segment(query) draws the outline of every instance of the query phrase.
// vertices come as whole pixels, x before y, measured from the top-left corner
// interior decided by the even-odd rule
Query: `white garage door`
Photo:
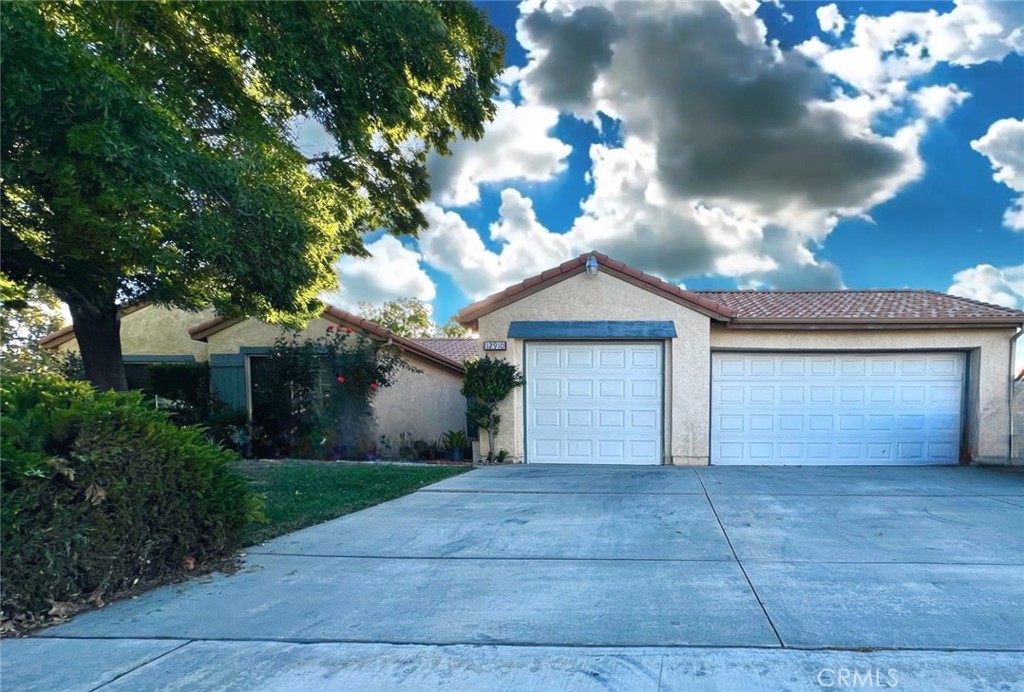
[[[661,343],[584,343],[564,344],[527,342],[526,347],[526,462],[540,463],[660,464],[663,402],[662,347]]]
[[[837,354],[792,354],[713,353],[712,398],[711,464],[901,465],[954,464],[958,461],[965,362],[963,353]]]

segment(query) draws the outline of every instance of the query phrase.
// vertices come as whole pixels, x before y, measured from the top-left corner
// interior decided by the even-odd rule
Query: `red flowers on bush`
[[[370,385],[370,389],[373,391],[377,391],[379,387],[377,383],[371,383]]]
[[[339,384],[343,384],[345,382],[345,378],[342,376],[338,376],[336,379]]]
[[[332,325],[333,326],[328,326],[326,330],[329,334],[330,333],[335,331],[335,327]]]

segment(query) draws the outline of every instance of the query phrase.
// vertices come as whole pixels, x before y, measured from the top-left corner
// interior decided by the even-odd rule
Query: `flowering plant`
[[[419,372],[402,358],[398,347],[349,328],[331,325],[318,337],[308,337],[306,332],[286,332],[274,342],[267,364],[274,374],[261,383],[254,378],[254,417],[267,418],[267,424],[278,430],[279,446],[287,446],[286,453],[349,458],[361,457],[371,453],[375,436],[371,401],[381,389],[392,386],[400,370]],[[257,387],[262,390],[259,400],[267,403],[258,412],[255,391]]]

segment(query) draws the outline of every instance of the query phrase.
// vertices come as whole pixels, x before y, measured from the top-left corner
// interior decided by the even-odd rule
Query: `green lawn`
[[[324,462],[285,462],[244,462],[239,469],[252,480],[254,491],[266,495],[264,511],[269,523],[250,525],[245,537],[245,545],[257,544],[277,536],[319,523],[405,495],[425,486],[470,470],[470,466],[407,466],[376,464],[348,464]]]

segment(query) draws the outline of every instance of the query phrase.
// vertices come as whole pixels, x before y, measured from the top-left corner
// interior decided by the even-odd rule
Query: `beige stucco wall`
[[[214,317],[212,309],[196,312],[191,312],[159,306],[146,306],[122,316],[121,331],[122,353],[126,355],[193,355],[198,362],[207,360],[207,343],[192,340],[187,329]],[[57,347],[58,352],[79,352],[77,340],[73,338]]]
[[[508,360],[523,368],[523,341],[507,337],[509,322],[523,320],[644,320],[673,321],[678,337],[669,341],[666,349],[665,368],[666,384],[664,462],[678,464],[707,464],[709,455],[710,389],[709,382],[710,364],[709,331],[710,319],[706,316],[604,273],[591,277],[580,273],[479,318],[480,340],[504,340],[508,342],[508,351],[488,354]],[[498,407],[502,422],[493,448],[509,450],[513,460],[522,461],[525,453],[523,391],[519,389]]]
[[[279,325],[273,325],[254,319],[248,319],[225,328],[208,336],[209,354],[225,354],[238,353],[242,347],[272,347],[276,340],[287,332]],[[328,326],[336,326],[332,322],[319,318],[314,318],[302,333],[312,338],[324,335]]]
[[[417,359],[410,359],[411,364],[422,371],[417,373],[403,370],[399,372],[392,387],[380,390],[374,398],[373,405],[378,435],[387,435],[396,449],[403,433],[415,440],[435,441],[441,434],[449,430],[466,431],[466,402],[461,393],[462,377],[439,369]]]
[[[749,330],[712,326],[710,343],[712,349],[856,351],[887,350],[945,350],[967,352],[970,359],[967,400],[968,406],[968,431],[966,447],[971,460],[992,463],[1005,463],[1009,450],[1009,340],[1013,333],[1013,329],[925,329],[913,330],[801,331]]]

